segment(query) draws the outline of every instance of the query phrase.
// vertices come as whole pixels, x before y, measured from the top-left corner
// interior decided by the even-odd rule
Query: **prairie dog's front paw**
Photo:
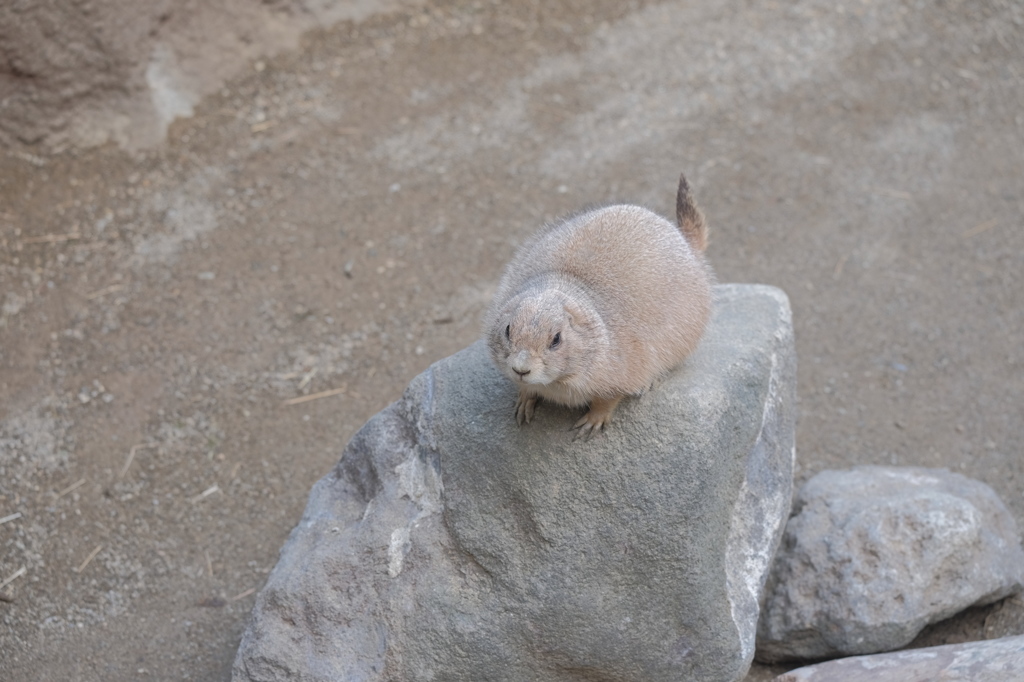
[[[534,414],[538,396],[524,392],[526,391],[520,391],[516,405],[516,419],[519,426],[530,422]]]
[[[576,422],[573,428],[578,429],[577,438],[584,437],[588,438],[595,433],[602,431],[606,425],[610,423],[611,417],[622,397],[612,399],[594,398],[591,402],[588,412]]]

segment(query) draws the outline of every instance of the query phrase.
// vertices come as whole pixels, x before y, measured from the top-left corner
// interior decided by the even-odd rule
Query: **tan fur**
[[[572,216],[537,233],[519,249],[505,272],[485,319],[484,334],[496,366],[521,390],[515,413],[519,424],[531,421],[538,397],[569,406],[591,406],[575,426],[587,434],[605,427],[621,398],[642,393],[661,374],[678,365],[696,349],[710,316],[712,272],[701,254],[708,240],[704,217],[693,202],[685,178],[681,177],[677,200],[679,228],[645,208],[629,205],[613,205]]]

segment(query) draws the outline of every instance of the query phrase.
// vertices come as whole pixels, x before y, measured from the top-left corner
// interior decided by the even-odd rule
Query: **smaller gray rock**
[[[758,626],[757,659],[762,661],[811,660],[895,650],[909,643],[926,625],[949,617],[965,608],[990,603],[1021,590],[1024,580],[1024,553],[1014,519],[992,489],[982,483],[942,469],[904,468],[868,466],[846,471],[825,471],[812,478],[799,492],[766,588],[764,609]]]
[[[941,680],[945,682],[1004,682],[1024,679],[1024,635],[993,640],[949,645],[868,656],[852,657],[800,668],[776,677],[772,682],[906,682],[912,680]]]

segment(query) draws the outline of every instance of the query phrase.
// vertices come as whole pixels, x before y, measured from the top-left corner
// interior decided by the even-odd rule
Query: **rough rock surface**
[[[988,604],[1020,590],[1024,581],[1024,555],[1015,521],[996,494],[985,484],[942,469],[865,466],[846,471],[824,471],[813,478],[799,491],[765,594],[764,610],[758,632],[758,659],[767,661],[804,660],[895,650],[907,644],[927,625],[949,617],[970,606]]]
[[[752,658],[759,597],[790,503],[794,449],[793,403],[795,359],[788,302],[783,292],[767,286],[718,286],[713,323],[698,353],[645,396],[624,402],[609,431],[588,441],[573,441],[574,411],[541,404],[533,424],[519,430],[514,419],[515,388],[492,367],[482,342],[436,364],[411,383],[403,398],[372,418],[348,445],[336,470],[315,485],[304,518],[293,531],[257,603],[234,665],[234,680],[490,680],[738,680],[746,673]]]
[[[905,682],[917,680],[941,680],[945,682],[1005,682],[1024,679],[1024,635],[985,641],[971,642],[867,656],[857,656],[796,669],[776,678],[773,682]]]

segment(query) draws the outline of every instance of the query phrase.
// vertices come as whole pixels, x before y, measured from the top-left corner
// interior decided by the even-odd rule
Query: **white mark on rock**
[[[392,532],[388,552],[388,560],[389,558],[388,570],[389,576],[393,578],[397,577],[403,569],[404,559],[411,549],[411,540],[410,525],[396,529]]]
[[[440,507],[440,500],[442,488],[440,479],[433,467],[424,463],[415,453],[405,462],[395,467],[395,472],[399,478],[399,490],[400,496],[406,497],[416,503],[420,510],[414,522],[437,511]]]
[[[891,478],[895,478],[916,486],[933,486],[939,483],[939,479],[933,476],[919,474],[907,471],[886,471],[880,472],[884,475]]]
[[[900,657],[870,656],[865,656],[857,657],[857,662],[864,670],[870,670],[901,667],[913,662],[926,661],[937,658],[938,654],[931,652],[900,652]]]
[[[408,460],[396,466],[394,470],[398,477],[398,488],[399,496],[411,500],[417,506],[417,512],[405,526],[397,528],[392,532],[388,552],[388,572],[390,577],[395,578],[402,572],[404,559],[412,547],[412,530],[425,518],[440,510],[441,496],[443,488],[440,477],[433,467],[423,462],[415,452]]]
[[[726,578],[731,614],[737,629],[744,660],[751,660],[754,653],[760,593],[768,574],[774,548],[771,538],[778,535],[778,527],[784,524],[790,501],[781,488],[768,486],[757,478],[769,475],[766,471],[751,471],[748,463],[748,471],[735,503],[727,545]],[[770,356],[771,364],[768,390],[765,398],[760,429],[753,447],[762,453],[750,453],[751,463],[760,468],[770,467],[764,450],[773,446],[765,441],[765,428],[774,424],[779,403],[778,385],[779,357],[774,351]]]

